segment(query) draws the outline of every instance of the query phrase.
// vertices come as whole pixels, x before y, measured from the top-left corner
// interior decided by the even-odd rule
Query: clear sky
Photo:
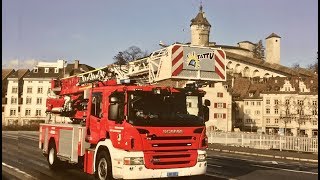
[[[31,64],[35,61],[54,61],[62,59],[72,62],[77,59],[84,63],[97,68],[112,63],[115,55],[133,45],[149,52],[160,49],[159,41],[169,44],[176,42],[190,42],[190,20],[195,17],[199,9],[200,0],[107,0],[2,0],[2,56],[3,66],[10,64],[19,64],[19,68]],[[303,66],[314,63],[317,57],[318,45],[318,0],[202,0],[203,8],[207,18],[211,25],[210,40],[219,44],[236,46],[238,42],[247,40],[255,43],[262,39],[265,46],[265,38],[273,32],[281,37],[281,64],[287,66],[297,63]]]

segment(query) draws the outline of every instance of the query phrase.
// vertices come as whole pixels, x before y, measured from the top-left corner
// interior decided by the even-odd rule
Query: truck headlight
[[[202,162],[206,161],[206,154],[199,154],[198,157],[198,162]]]
[[[125,157],[124,160],[124,165],[143,165],[144,163],[143,157]]]

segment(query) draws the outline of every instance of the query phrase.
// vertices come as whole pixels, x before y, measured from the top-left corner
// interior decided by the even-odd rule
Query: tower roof
[[[273,33],[266,38],[267,39],[274,37],[281,38],[281,37],[274,33]]]
[[[191,22],[190,26],[195,25],[202,25],[209,26],[211,27],[210,23],[208,21],[205,17],[204,13],[202,9],[203,9],[202,5],[200,5],[199,12],[196,17],[191,20]]]

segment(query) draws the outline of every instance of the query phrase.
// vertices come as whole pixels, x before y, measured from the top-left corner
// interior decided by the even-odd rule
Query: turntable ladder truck
[[[152,53],[149,57],[131,62],[127,66],[111,65],[84,73],[64,78],[52,80],[51,87],[53,94],[46,100],[46,111],[49,119],[58,118],[68,118],[72,121],[68,123],[60,123],[52,122],[40,124],[39,147],[47,159],[50,169],[57,170],[64,163],[75,164],[86,173],[94,175],[98,179],[135,179],[158,178],[201,175],[205,174],[207,166],[206,153],[207,141],[205,123],[209,118],[209,112],[210,100],[203,100],[205,92],[199,89],[195,83],[186,84],[184,88],[160,86],[156,83],[169,79],[178,80],[188,80],[188,82],[216,82],[225,80],[225,53],[221,49],[196,47],[179,44],[175,44]]]

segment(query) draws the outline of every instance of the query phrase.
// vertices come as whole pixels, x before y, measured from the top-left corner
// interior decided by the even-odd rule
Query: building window
[[[38,105],[42,104],[42,98],[37,97],[39,98],[37,98],[37,103]]]
[[[217,93],[217,97],[223,97],[223,93],[219,92]]]
[[[31,104],[31,97],[27,97],[26,100],[26,104]]]
[[[18,114],[20,111],[20,107],[18,107]]]
[[[54,72],[57,73],[59,72],[59,69],[57,68],[55,68]]]
[[[270,119],[268,117],[266,120],[267,125],[268,124],[270,124]]]
[[[34,69],[34,73],[38,73],[38,68],[36,66]]]
[[[301,105],[305,104],[304,103],[304,101],[302,100],[298,100],[298,104]]]
[[[49,73],[49,68],[45,68],[45,73]]]
[[[275,124],[278,124],[279,119],[276,118],[275,120]]]
[[[317,110],[312,110],[312,115],[318,115],[317,112]]]
[[[277,105],[279,104],[279,100],[274,100],[274,104]]]
[[[260,115],[260,111],[258,110],[256,110],[255,113],[256,115]]]
[[[287,106],[290,102],[290,100],[288,99],[287,100],[286,98],[285,103]]]
[[[223,108],[223,103],[217,103],[217,108]]]
[[[27,93],[32,93],[32,87],[27,87]]]
[[[270,104],[270,100],[268,98],[266,101],[266,104]]]
[[[254,121],[251,119],[246,119],[246,123],[252,123]]]
[[[187,107],[190,108],[192,107],[192,103],[191,102],[187,102]]]
[[[317,106],[317,101],[314,100],[312,103],[314,106]]]
[[[2,107],[2,112],[6,111],[5,110],[5,107],[3,105]]]
[[[266,108],[266,114],[270,114],[270,108]]]
[[[251,102],[251,105],[254,106],[255,102]]]
[[[10,109],[10,116],[15,116],[16,114],[16,109]]]
[[[16,97],[12,97],[11,100],[11,104],[17,104],[17,98]]]
[[[261,102],[257,102],[257,106],[261,106]]]
[[[30,116],[31,114],[31,109],[26,109],[25,112],[25,116]]]
[[[18,88],[16,87],[12,87],[12,93],[16,93],[14,94],[18,93]]]
[[[245,112],[247,114],[251,114],[251,112],[248,108]]]
[[[245,105],[248,105],[250,103],[247,101],[245,101]]]
[[[38,83],[43,83],[43,81],[38,81]]]
[[[28,83],[32,83],[32,81],[28,81]]]
[[[274,110],[275,115],[276,114],[280,113],[279,112],[277,108],[275,109]]]
[[[38,89],[37,93],[39,94],[43,93],[43,88],[42,87],[38,87]]]
[[[214,113],[214,118],[220,119],[224,118],[222,119],[226,119],[226,114],[224,113]]]
[[[312,123],[312,125],[318,125],[317,120],[313,120]]]
[[[41,116],[41,111],[42,110],[38,109],[36,111],[36,116]]]

